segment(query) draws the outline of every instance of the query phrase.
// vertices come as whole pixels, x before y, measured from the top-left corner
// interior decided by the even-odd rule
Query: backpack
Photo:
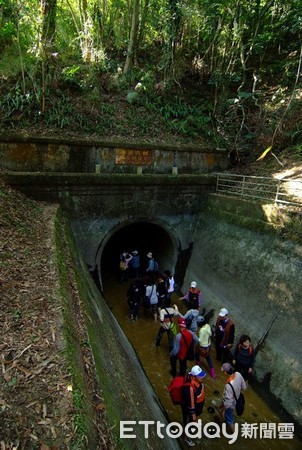
[[[237,399],[235,392],[235,391],[231,383],[227,383],[231,386],[236,402],[236,406],[235,407],[237,415],[240,416],[243,414],[245,405],[245,398],[241,391],[240,395]]]
[[[125,270],[127,269],[127,263],[126,262],[122,260],[121,262],[120,260],[120,266],[119,264],[120,269],[124,271]]]
[[[187,330],[188,328],[189,330],[192,323],[193,319],[193,315],[192,314],[185,319],[186,323]]]
[[[188,302],[191,309],[197,309],[199,308],[198,299],[199,295],[199,291],[194,293],[190,291],[189,290]]]
[[[153,265],[153,270],[156,272],[158,272],[159,266],[158,262],[154,260]]]
[[[243,414],[245,405],[245,398],[243,394],[241,392],[236,402],[236,412],[238,416],[241,416]]]
[[[176,376],[171,382],[169,386],[168,385],[168,390],[173,404],[176,405],[181,405],[183,402],[183,396],[182,394],[183,386],[192,384],[190,382],[186,382],[186,376]]]
[[[195,343],[193,338],[189,346],[188,343],[186,339],[184,334],[181,332],[182,337],[184,341],[185,345],[187,349],[186,359],[189,361],[193,361],[195,358]]]

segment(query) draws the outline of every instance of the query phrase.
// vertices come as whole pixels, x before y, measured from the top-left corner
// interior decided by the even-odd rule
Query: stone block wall
[[[181,147],[140,143],[93,141],[65,140],[52,138],[25,137],[19,136],[7,138],[0,135],[0,167],[5,170],[27,172],[104,173],[145,173],[160,174],[185,173],[189,174],[206,173],[225,170],[229,165],[227,150],[215,149],[205,149],[185,146]]]

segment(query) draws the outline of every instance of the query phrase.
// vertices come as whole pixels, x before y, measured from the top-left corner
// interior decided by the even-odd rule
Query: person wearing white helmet
[[[192,281],[190,287],[187,292],[184,296],[179,298],[179,300],[183,300],[186,305],[188,309],[197,309],[201,314],[202,312],[202,304],[203,302],[201,290],[197,288],[197,283],[196,281]]]
[[[183,424],[184,428],[189,423],[193,422],[197,422],[198,418],[202,413],[205,400],[205,388],[203,383],[206,373],[200,366],[196,365],[188,372],[183,388],[183,401],[181,405],[183,420]],[[184,436],[185,445],[192,446],[196,445],[193,441],[186,436]]]
[[[216,359],[223,362],[228,362],[232,360],[231,349],[234,343],[235,335],[235,326],[232,320],[229,316],[229,311],[225,308],[221,308],[216,321],[215,330],[215,339],[216,355]]]

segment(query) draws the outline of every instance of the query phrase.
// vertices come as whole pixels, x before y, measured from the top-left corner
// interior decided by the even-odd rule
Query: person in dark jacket
[[[230,362],[232,358],[231,349],[234,343],[235,335],[235,326],[232,320],[229,316],[228,310],[226,308],[222,308],[219,313],[215,326],[215,338],[216,358],[218,361],[222,360],[222,363],[226,362]]]
[[[135,278],[139,277],[140,273],[140,256],[137,250],[134,250],[132,253],[133,258],[132,259],[130,262],[130,273],[131,277]]]
[[[158,305],[158,309],[159,308],[166,306],[169,306],[166,301],[167,289],[167,287],[164,278],[161,276],[158,277],[157,286]]]
[[[206,376],[206,372],[201,369],[198,365],[195,365],[187,375],[185,382],[182,389],[182,395],[183,401],[181,405],[182,414],[183,420],[183,425],[184,429],[188,423],[197,422],[197,417],[202,414],[205,398],[205,390],[203,382],[204,377]],[[185,436],[185,444],[189,446],[194,446],[194,442],[190,439]]]
[[[127,291],[127,302],[129,306],[129,311],[130,319],[133,321],[137,320],[139,312],[141,300],[142,300],[145,290],[144,286],[139,277],[137,277],[130,285]]]
[[[255,352],[252,346],[250,337],[247,335],[242,335],[233,352],[233,364],[235,367],[235,371],[239,372],[244,377],[245,381],[249,381],[252,377],[253,369],[255,361]]]
[[[184,296],[179,298],[179,300],[184,301],[184,302],[187,307],[187,309],[198,309],[200,314],[202,313],[203,304],[203,300],[201,291],[197,288],[197,284],[196,281],[192,281],[190,287],[187,292]]]

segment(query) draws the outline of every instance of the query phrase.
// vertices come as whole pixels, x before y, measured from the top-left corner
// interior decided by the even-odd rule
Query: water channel
[[[167,414],[170,422],[182,423],[180,407],[172,404],[167,388],[171,380],[169,358],[168,341],[165,334],[159,348],[154,345],[156,335],[160,326],[158,322],[154,322],[151,314],[146,316],[142,314],[137,322],[130,321],[126,299],[126,292],[128,284],[120,284],[112,273],[107,273],[103,280],[104,296],[108,305],[134,348],[147,376],[159,398],[161,403]],[[237,440],[232,444],[232,448],[241,450],[252,449],[280,450],[279,449],[297,450],[302,448],[302,444],[296,435],[291,439],[279,439],[278,428],[281,424],[291,423],[290,419],[286,418],[272,410],[262,397],[254,389],[251,384],[245,392],[246,403],[244,415],[235,419],[239,425],[239,435]],[[220,425],[223,421],[217,412],[209,412],[208,407],[212,406],[212,400],[219,400],[226,382],[226,375],[220,371],[220,365],[215,359],[215,349],[212,349],[212,356],[217,376],[214,380],[209,375],[206,361],[202,362],[202,367],[207,373],[205,380],[206,397],[204,410],[201,417],[203,425],[212,422]],[[229,439],[222,436],[221,438],[210,438],[204,437],[196,443],[195,449],[229,449]],[[243,423],[252,424],[256,431],[248,438],[240,437]],[[267,429],[276,430],[276,438],[272,438],[272,433],[268,432],[261,439],[259,429],[261,425]],[[173,294],[172,303],[177,304],[181,312],[186,312],[177,294]],[[195,363],[188,362],[188,369]]]

